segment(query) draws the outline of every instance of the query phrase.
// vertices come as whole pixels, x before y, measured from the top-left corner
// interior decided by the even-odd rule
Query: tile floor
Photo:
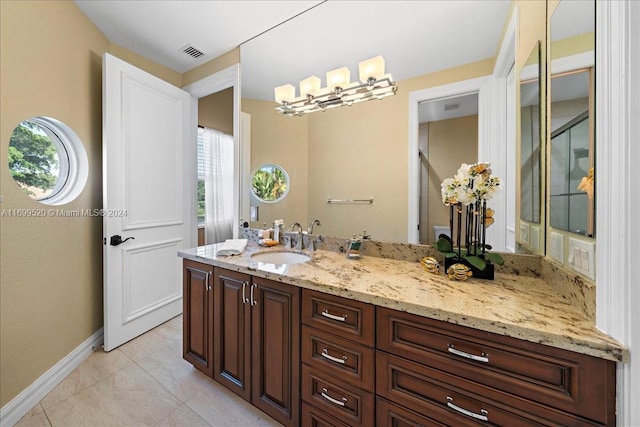
[[[278,422],[246,402],[197,370],[190,364],[182,359],[182,316],[178,316],[141,336],[108,353],[98,349],[19,421],[15,426],[183,426],[187,427],[208,426],[282,426]]]

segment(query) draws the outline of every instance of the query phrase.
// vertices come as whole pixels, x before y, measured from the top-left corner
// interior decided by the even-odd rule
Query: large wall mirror
[[[322,234],[346,238],[365,231],[377,240],[407,242],[408,232],[409,93],[493,74],[498,49],[513,8],[512,2],[496,1],[470,2],[407,2],[379,1],[374,8],[362,7],[362,2],[309,2],[311,9],[241,45],[242,85],[242,111],[251,115],[251,170],[265,163],[276,163],[286,169],[295,185],[281,203],[260,206],[260,220],[251,226],[283,218],[287,227],[296,222],[306,224],[317,217],[322,223]],[[386,62],[386,71],[398,82],[398,94],[383,99],[296,117],[283,116],[275,111],[274,88],[286,84],[298,87],[299,82],[310,76],[319,76],[325,86],[325,72],[347,66],[353,81],[358,79],[358,62],[382,54]],[[544,39],[546,7],[524,3],[520,9],[536,8],[536,23],[522,26],[537,31],[526,42]],[[333,26],[331,31],[318,31],[317,22],[334,22],[337,16],[348,20],[349,24]],[[328,197],[349,200],[373,199],[374,203],[356,204],[328,204]],[[455,174],[458,166],[433,180],[441,180]],[[532,14],[522,12],[520,21],[531,19]],[[384,28],[370,24],[378,21],[384,16]],[[452,142],[450,149],[454,153],[458,148]],[[442,34],[447,34],[447,43],[442,42]],[[456,102],[442,102],[449,107]]]
[[[591,0],[561,0],[551,18],[551,41],[550,128],[549,225],[557,239],[580,236],[595,237],[595,205],[594,182],[596,157],[594,139],[594,92],[595,2]]]
[[[546,133],[542,128],[544,123],[542,119],[545,109],[541,107],[541,99],[542,89],[541,84],[542,48],[539,40],[533,48],[525,65],[520,73],[520,198],[520,218],[519,243],[529,249],[539,253],[541,249],[540,239],[542,216],[542,191],[543,185],[542,148],[545,147],[544,140]]]

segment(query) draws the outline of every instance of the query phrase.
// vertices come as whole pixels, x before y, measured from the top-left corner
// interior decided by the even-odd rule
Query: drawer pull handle
[[[473,412],[465,409],[458,406],[453,403],[453,398],[447,395],[447,406],[452,409],[458,412],[476,419],[483,421],[488,421],[488,411],[481,409],[481,413],[479,414]]]
[[[329,354],[327,349],[326,348],[322,350],[321,356],[327,359],[336,363],[345,364],[346,359],[347,361],[347,357],[345,354],[342,358],[338,358]]]
[[[452,344],[448,344],[448,351],[453,354],[473,360],[485,363],[489,362],[489,356],[488,354],[483,352],[480,356],[465,352],[455,349],[455,348]]]
[[[330,319],[342,322],[346,322],[347,316],[347,314],[345,314],[341,316],[334,315],[328,312],[329,311],[325,309],[325,310],[321,312],[321,315]]]
[[[323,398],[334,404],[339,406],[344,407],[346,402],[347,402],[347,398],[345,397],[342,398],[342,401],[335,399],[328,395],[328,392],[326,388],[323,388],[321,394]]]

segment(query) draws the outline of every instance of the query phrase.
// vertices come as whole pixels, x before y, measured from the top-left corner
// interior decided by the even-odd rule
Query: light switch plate
[[[529,234],[530,228],[529,224],[524,223],[520,223],[520,240],[524,243],[528,244],[530,243]]]
[[[569,238],[569,256],[568,263],[569,267],[595,281],[595,244],[591,242],[581,240],[573,238]]]
[[[254,221],[254,222],[259,220],[259,210],[258,206],[250,206],[250,221]]]
[[[557,261],[564,264],[564,236],[558,233],[552,232],[550,234],[550,256]]]

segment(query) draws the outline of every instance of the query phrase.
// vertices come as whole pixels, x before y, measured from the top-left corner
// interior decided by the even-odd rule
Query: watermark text
[[[12,217],[16,218],[29,217],[127,217],[127,209],[74,209],[44,208],[27,209],[23,208],[10,208],[8,209],[2,209],[0,216],[5,217]]]

